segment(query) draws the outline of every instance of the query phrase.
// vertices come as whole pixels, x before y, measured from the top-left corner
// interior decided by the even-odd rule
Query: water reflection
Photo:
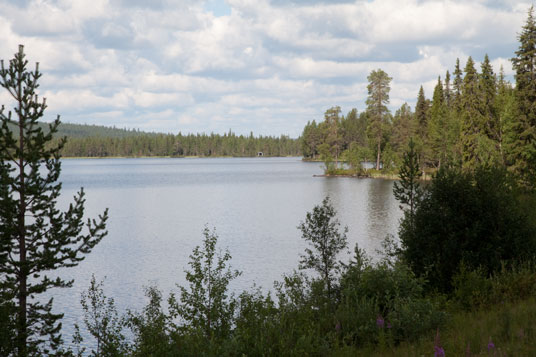
[[[367,228],[368,236],[371,237],[371,245],[378,249],[381,247],[381,243],[386,236],[390,234],[395,235],[397,231],[398,221],[400,214],[397,202],[392,194],[393,184],[393,180],[378,179],[370,180],[369,188],[367,191],[368,195],[367,202],[368,207],[367,212],[368,217],[367,222]]]

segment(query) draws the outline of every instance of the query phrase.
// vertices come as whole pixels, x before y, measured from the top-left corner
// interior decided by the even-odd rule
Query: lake
[[[244,273],[232,284],[232,290],[239,292],[255,284],[267,291],[272,289],[274,281],[297,268],[300,254],[306,248],[297,226],[314,206],[320,204],[326,195],[330,195],[342,225],[349,228],[348,236],[351,251],[356,242],[373,257],[387,234],[396,234],[401,212],[392,194],[393,180],[313,177],[322,173],[321,163],[302,162],[300,158],[210,158],[84,159],[64,159],[60,179],[63,185],[60,207],[65,208],[82,185],[86,193],[86,217],[96,218],[105,208],[109,207],[108,235],[79,266],[62,271],[61,276],[75,278],[74,288],[53,290],[55,311],[64,312],[64,339],[70,343],[73,323],[81,323],[80,293],[87,288],[92,274],[99,280],[106,277],[104,288],[106,295],[114,298],[120,311],[130,308],[139,310],[146,302],[143,293],[144,286],[155,285],[163,291],[165,298],[172,291],[179,291],[174,284],[185,284],[184,274],[192,249],[201,244],[203,227],[215,228],[222,248],[228,248],[233,258],[230,264]]]

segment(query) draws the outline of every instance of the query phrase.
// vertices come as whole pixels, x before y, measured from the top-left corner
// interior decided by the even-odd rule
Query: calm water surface
[[[334,178],[312,177],[322,172],[321,164],[302,162],[300,158],[218,158],[196,159],[152,159],[71,159],[63,161],[61,180],[63,184],[61,207],[65,208],[82,185],[86,193],[86,217],[95,217],[109,207],[108,235],[78,267],[65,270],[60,275],[75,278],[75,283],[72,289],[58,289],[53,292],[55,310],[64,312],[64,338],[69,342],[73,324],[81,321],[80,293],[88,287],[92,272],[99,280],[105,278],[105,291],[108,296],[113,296],[120,311],[130,308],[139,310],[145,303],[143,288],[154,283],[166,296],[172,291],[177,291],[175,284],[184,284],[184,272],[192,249],[201,243],[204,226],[216,229],[221,247],[228,247],[232,256],[232,266],[244,272],[231,287],[238,292],[255,284],[267,290],[271,289],[275,280],[297,268],[300,254],[305,246],[296,227],[309,211],[327,195],[331,197],[342,225],[348,225],[350,248],[357,243],[373,256],[386,234],[395,234],[401,213],[392,194],[393,181],[376,179]]]

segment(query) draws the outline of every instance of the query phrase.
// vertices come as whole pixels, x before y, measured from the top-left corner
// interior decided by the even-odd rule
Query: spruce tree
[[[481,73],[479,77],[479,82],[481,94],[483,109],[482,107],[483,114],[487,119],[487,132],[489,136],[495,135],[496,127],[496,117],[494,105],[497,87],[497,81],[487,54],[486,53],[484,60],[481,65]]]
[[[446,71],[445,82],[445,88],[444,92],[445,102],[449,110],[451,109],[452,101],[452,92],[450,80],[450,74],[448,70]]]
[[[338,163],[342,141],[342,137],[340,133],[341,129],[340,124],[344,117],[342,119],[340,116],[341,110],[339,106],[335,106],[327,110],[324,115],[325,120],[326,138],[325,142],[330,146],[330,150],[332,154],[335,158],[335,168],[338,168]]]
[[[518,138],[512,154],[514,164],[514,168],[527,186],[534,188],[536,180],[536,23],[534,17],[534,6],[529,9],[527,20],[518,38],[520,43],[519,48],[515,53],[517,56],[512,59],[513,67],[516,73],[515,75],[516,85],[515,89],[519,112],[519,118],[515,128]]]
[[[486,117],[482,113],[483,109],[482,95],[479,84],[479,75],[474,65],[474,61],[469,57],[464,71],[465,75],[463,82],[463,89],[461,101],[462,135],[461,139],[462,147],[462,165],[465,170],[473,170],[480,165],[488,162],[486,153],[488,144],[485,134]]]
[[[513,163],[509,161],[511,155],[509,154],[515,151],[517,144],[518,136],[515,130],[515,125],[519,116],[515,91],[510,82],[505,80],[504,71],[502,65],[498,77],[497,85],[498,87],[495,99],[495,111],[497,115],[497,121],[498,125],[497,132],[497,136],[498,148],[500,156],[500,161],[503,166],[512,166]]]
[[[405,102],[395,113],[393,118],[392,133],[390,140],[394,150],[401,155],[405,151],[410,138],[414,136],[415,134],[414,116],[411,110],[411,107]]]
[[[450,142],[447,107],[445,100],[442,82],[440,78],[438,78],[438,82],[434,90],[432,106],[430,110],[430,119],[428,127],[429,145],[432,153],[432,157],[439,167],[446,161],[449,150],[449,146]]]
[[[454,110],[459,111],[461,106],[461,102],[463,82],[463,74],[461,70],[459,58],[457,58],[456,61],[455,69],[453,73],[454,74],[453,87],[453,94],[454,98],[453,102]]]
[[[59,352],[61,343],[61,314],[52,313],[52,299],[44,303],[40,295],[51,288],[72,286],[72,280],[67,281],[59,277],[51,279],[49,273],[55,269],[76,266],[106,234],[105,227],[107,211],[96,220],[88,220],[86,230],[83,223],[84,205],[84,194],[83,189],[74,197],[74,201],[65,212],[60,212],[56,207],[62,184],[57,182],[60,174],[61,164],[59,152],[65,140],[56,145],[50,145],[60,123],[59,116],[44,131],[37,121],[43,117],[47,100],[39,98],[36,91],[41,74],[37,63],[34,71],[28,71],[22,44],[6,69],[1,61],[0,84],[14,99],[13,118],[11,112],[6,113],[3,105],[0,114],[1,125],[0,130],[0,250],[0,291],[1,305],[9,306],[13,320],[10,351],[2,351],[7,356],[51,355]]]
[[[418,93],[417,102],[415,108],[416,136],[415,142],[416,144],[416,150],[419,154],[419,158],[424,175],[425,163],[429,155],[427,154],[428,148],[428,131],[429,101],[426,99],[423,87],[421,85]]]
[[[425,96],[423,88],[421,84],[419,91],[415,108],[415,115],[418,127],[417,131],[418,137],[425,138],[427,133],[428,119],[428,107]]]

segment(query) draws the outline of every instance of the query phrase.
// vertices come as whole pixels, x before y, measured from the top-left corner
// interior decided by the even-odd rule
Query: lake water
[[[215,228],[219,238],[219,246],[230,250],[233,268],[244,272],[233,284],[232,289],[238,292],[249,288],[255,283],[266,291],[272,289],[274,281],[297,268],[300,254],[305,246],[297,226],[314,206],[320,204],[326,194],[330,196],[343,226],[348,226],[350,250],[357,243],[373,256],[386,235],[396,233],[401,213],[392,193],[393,181],[377,179],[336,178],[312,177],[323,172],[320,163],[303,162],[300,158],[248,158],[162,159],[151,158],[147,159],[71,159],[63,161],[61,179],[63,186],[60,207],[66,208],[79,188],[84,187],[86,194],[86,217],[94,218],[107,207],[109,208],[108,235],[79,266],[62,271],[60,275],[76,279],[72,289],[57,289],[53,292],[55,310],[64,312],[64,339],[70,341],[73,323],[81,321],[80,293],[87,288],[92,274],[99,280],[106,277],[104,289],[107,296],[113,296],[120,311],[130,308],[139,310],[146,302],[143,293],[144,286],[155,285],[163,291],[165,298],[172,291],[179,291],[174,284],[185,284],[184,274],[192,249],[201,243],[203,227]]]

